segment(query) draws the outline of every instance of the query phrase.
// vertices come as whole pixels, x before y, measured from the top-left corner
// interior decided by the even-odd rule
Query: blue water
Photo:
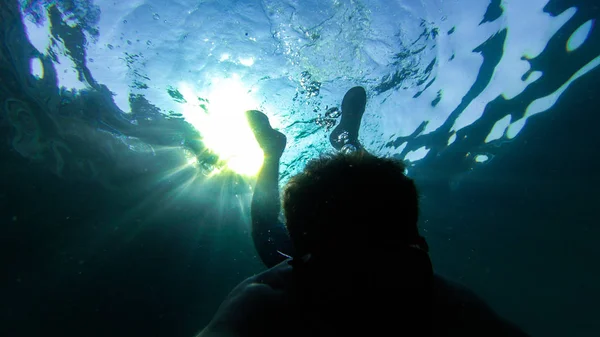
[[[262,269],[248,237],[249,202],[261,154],[243,118],[245,109],[261,109],[288,138],[288,147],[282,159],[281,186],[311,158],[332,150],[327,136],[340,117],[331,113],[349,88],[360,84],[367,89],[368,103],[359,138],[369,152],[406,160],[422,194],[422,232],[429,241],[436,270],[471,287],[497,310],[535,336],[598,336],[600,327],[596,319],[600,274],[592,268],[600,255],[596,209],[598,201],[598,76],[600,61],[599,6],[592,1],[493,1],[472,0],[450,1],[18,1],[2,0],[0,10],[0,126],[1,132],[0,222],[2,257],[0,335],[123,336],[127,335],[190,336],[205,325],[226,293],[242,279]]]

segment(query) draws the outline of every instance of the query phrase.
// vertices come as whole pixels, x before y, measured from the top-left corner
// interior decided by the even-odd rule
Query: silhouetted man
[[[284,225],[278,221],[281,206],[278,185],[279,160],[286,144],[286,136],[271,128],[267,117],[259,111],[247,111],[247,117],[265,156],[254,192],[251,210],[253,239],[260,257],[269,269],[246,280],[232,291],[201,336],[337,336],[350,335],[447,336],[527,336],[524,332],[500,317],[472,292],[434,274],[425,240],[419,233],[417,225],[419,212],[418,194],[414,182],[405,175],[405,167],[402,162],[373,156],[365,151],[358,140],[358,131],[367,100],[364,88],[356,87],[349,90],[343,99],[341,121],[330,137],[332,146],[341,151],[333,155],[325,155],[309,162],[303,172],[291,178],[283,192]]]

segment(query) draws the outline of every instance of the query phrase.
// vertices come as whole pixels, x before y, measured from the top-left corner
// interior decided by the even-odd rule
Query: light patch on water
[[[485,155],[477,155],[475,158],[475,162],[479,163],[483,163],[488,161],[489,160],[489,156]]]
[[[229,78],[212,78],[210,89],[205,92],[196,92],[190,84],[181,83],[178,88],[186,101],[180,111],[187,122],[196,128],[200,133],[204,144],[212,151],[219,156],[220,160],[230,169],[242,175],[253,176],[259,171],[263,160],[263,153],[256,140],[248,124],[245,114],[245,110],[257,109],[258,105],[255,99],[237,75]],[[206,111],[201,105],[199,98],[207,98]]]
[[[549,41],[564,24],[568,22],[577,12],[577,8],[571,8],[555,17],[542,11],[543,5],[548,1],[536,0],[524,2],[504,2],[504,6],[507,34],[502,58],[496,68],[490,82],[482,93],[468,106],[454,123],[453,130],[459,130],[470,125],[481,117],[487,104],[501,95],[506,99],[511,99],[522,93],[534,80],[524,81],[520,78],[530,69],[530,64],[522,57],[531,58],[538,56],[546,47]],[[536,74],[535,80],[540,78],[539,74]]]
[[[219,61],[219,62],[223,62],[228,60],[230,59],[230,55],[226,53],[223,53],[220,58]]]
[[[125,61],[124,51],[130,54],[138,54],[142,52],[148,56],[152,51],[151,47],[154,40],[167,37],[167,31],[154,20],[147,4],[142,0],[120,1],[113,1],[99,0],[94,3],[100,7],[101,13],[97,28],[100,33],[95,43],[86,44],[87,57],[94,59],[94,62],[88,62],[87,66],[96,81],[108,87],[113,94],[113,99],[118,108],[125,113],[131,112],[129,100],[131,79],[128,75],[130,72]],[[151,77],[150,87],[155,87],[165,88],[163,81],[156,77]],[[160,72],[164,73],[168,72],[168,67],[161,65],[156,65]],[[166,112],[172,107],[157,105]],[[155,93],[146,97],[151,101]],[[133,45],[127,45],[126,40],[131,40]],[[109,44],[115,48],[110,49]],[[173,5],[174,8],[180,8]]]
[[[55,52],[57,61],[53,62],[57,75],[58,83],[58,87],[63,87],[69,90],[80,90],[88,87],[86,84],[79,80],[76,66],[70,57],[66,55],[65,48],[61,40],[56,40],[56,46],[52,46],[51,33],[51,22],[45,13],[45,17],[41,24],[39,25],[27,19],[23,20],[25,28],[29,41],[36,50],[42,54],[47,55],[50,47]],[[39,59],[35,58],[30,61],[31,71],[32,75],[43,78],[43,68]]]
[[[31,74],[37,78],[42,79],[43,79],[44,75],[44,71],[41,60],[39,58],[35,57],[35,58],[30,59],[30,68]]]
[[[248,57],[250,58],[239,58],[238,60],[240,63],[241,64],[247,67],[250,67],[255,64],[254,63],[255,61],[253,57]]]
[[[521,131],[524,127],[526,122],[526,118],[521,118],[513,123],[507,128],[506,132],[506,136],[508,139],[512,139],[516,137]]]
[[[401,144],[397,149],[398,152],[400,153],[407,147],[408,143],[409,142],[405,142]]]
[[[543,75],[544,74],[540,71],[532,71],[525,81],[527,84],[528,85],[536,81],[542,77]]]
[[[35,49],[42,54],[46,53],[51,43],[51,35],[50,30],[51,26],[50,21],[47,17],[47,13],[43,18],[41,25],[38,25],[30,20],[25,18],[23,21],[27,35],[28,39]]]
[[[558,100],[567,88],[576,80],[590,71],[596,68],[600,63],[600,55],[579,70],[564,84],[555,92],[545,97],[533,101],[527,108],[524,117],[510,125],[507,130],[507,138],[512,139],[520,133],[525,125],[528,118],[534,115],[546,111],[555,105]]]
[[[382,130],[384,137],[394,136],[407,136],[413,133],[424,121],[428,122],[423,135],[436,131],[459,106],[477,79],[483,63],[483,55],[472,51],[497,34],[506,29],[506,39],[504,43],[502,57],[495,69],[490,81],[481,93],[470,102],[457,119],[450,130],[457,131],[471,124],[480,118],[490,102],[499,97],[509,100],[519,95],[531,84],[542,79],[544,75],[538,71],[532,72],[524,81],[522,77],[532,69],[526,59],[540,55],[552,38],[577,12],[577,8],[570,8],[557,16],[553,16],[543,10],[549,1],[539,0],[502,2],[503,14],[497,20],[479,25],[490,1],[466,0],[459,3],[449,2],[432,3],[430,13],[443,13],[447,15],[448,20],[441,20],[435,15],[428,16],[441,31],[436,40],[437,61],[433,73],[436,81],[423,92],[423,88],[415,87],[396,91],[391,95],[374,96],[372,100],[377,109],[380,121],[376,127]],[[436,100],[439,91],[443,93],[442,99],[435,105],[431,103]],[[449,144],[456,140],[451,136]],[[378,143],[377,139],[370,139],[374,143]],[[452,34],[445,33],[452,29]],[[396,148],[389,151],[396,152]]]
[[[454,133],[449,137],[448,142],[447,146],[448,145],[450,145],[456,141],[457,137],[456,133]]]
[[[506,130],[510,124],[512,118],[511,115],[508,115],[496,122],[491,131],[488,135],[485,140],[485,144],[499,139],[503,137],[506,131]]]
[[[571,36],[567,42],[566,48],[568,52],[574,51],[583,45],[588,38],[592,29],[595,20],[592,19],[586,22],[577,29]]]
[[[56,56],[56,60],[53,64],[56,71],[57,77],[57,84],[59,88],[62,87],[66,88],[68,90],[79,90],[88,88],[87,84],[79,80],[78,75],[75,64],[73,61],[65,52],[64,46],[61,41],[57,41],[59,47],[53,47]]]
[[[422,159],[429,153],[430,149],[424,146],[416,150],[408,152],[405,157],[404,159],[413,163]]]
[[[528,118],[534,115],[545,111],[551,108],[557,101],[564,92],[573,82],[589,72],[595,68],[600,64],[600,55],[593,60],[587,64],[578,71],[565,83],[555,92],[545,97],[536,100],[531,103],[526,109],[525,118]]]

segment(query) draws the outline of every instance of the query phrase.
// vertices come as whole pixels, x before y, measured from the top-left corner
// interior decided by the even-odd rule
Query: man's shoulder
[[[440,325],[453,327],[466,335],[471,335],[468,333],[484,333],[489,336],[529,336],[515,325],[497,314],[486,302],[473,291],[461,284],[447,279],[437,274],[434,277],[434,315],[436,319]]]
[[[457,282],[450,280],[435,273],[434,278],[434,298],[438,299],[442,299],[449,304],[455,303],[468,304],[487,306],[487,304],[474,292],[465,286]]]
[[[288,259],[262,272],[250,277],[243,282],[245,284],[263,284],[269,286],[274,289],[281,289],[287,287],[293,279],[293,267],[289,263],[290,260]]]

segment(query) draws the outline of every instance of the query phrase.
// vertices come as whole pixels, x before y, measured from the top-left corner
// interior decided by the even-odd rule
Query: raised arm
[[[287,259],[286,255],[292,255],[292,246],[286,228],[279,220],[281,207],[279,191],[279,161],[286,145],[286,136],[272,128],[266,115],[259,111],[252,110],[245,113],[256,138],[264,153],[264,162],[258,176],[251,204],[251,231],[254,244],[259,256],[268,269]]]

